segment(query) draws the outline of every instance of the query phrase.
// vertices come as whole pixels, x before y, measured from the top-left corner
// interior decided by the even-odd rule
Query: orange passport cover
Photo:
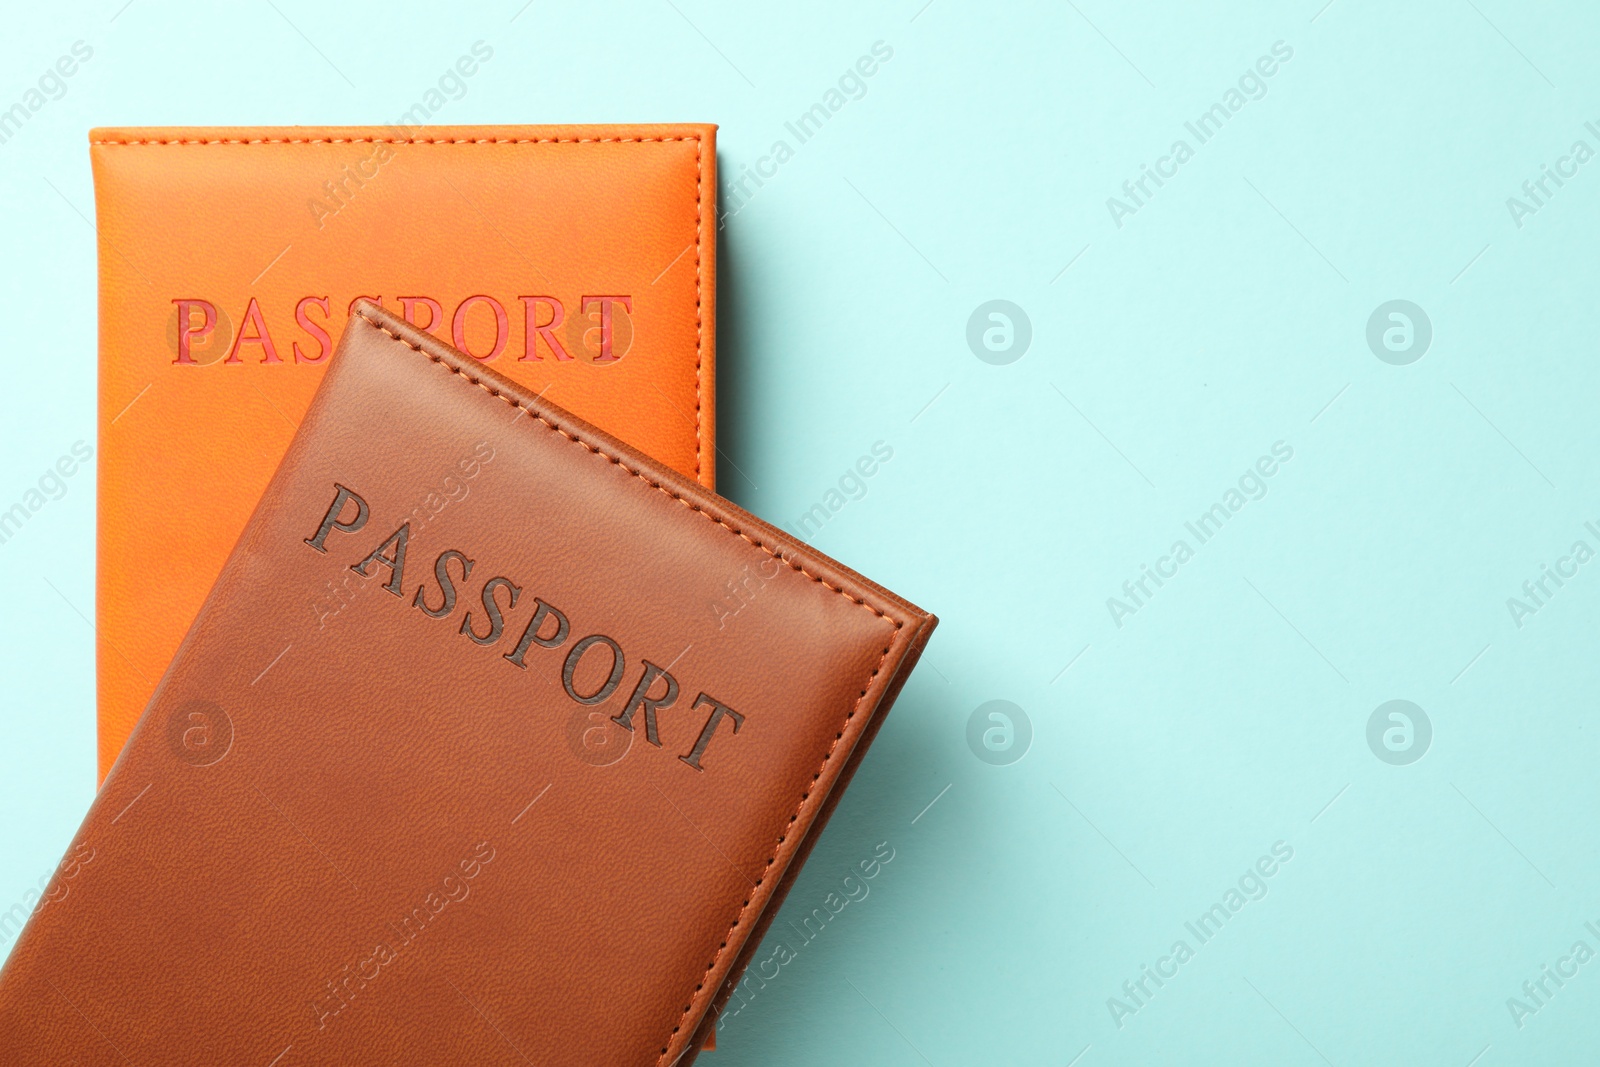
[[[295,432],[357,298],[372,300],[697,481],[714,489],[715,126],[642,126],[345,127],[96,129],[90,133],[99,247],[98,767],[103,780],[162,676]],[[469,456],[420,497],[417,507],[432,515],[472,492]],[[303,606],[309,617],[323,620],[341,610],[347,592],[331,584]]]

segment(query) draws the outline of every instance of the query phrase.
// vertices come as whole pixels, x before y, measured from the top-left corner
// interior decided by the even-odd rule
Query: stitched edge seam
[[[703,220],[701,208],[703,180],[702,155],[700,142],[696,139],[695,147],[697,176],[696,193],[695,261],[696,279],[696,365],[695,369],[696,401],[695,421],[696,435],[696,481],[702,481],[702,463],[703,445],[701,371],[703,359],[703,339],[702,316],[703,281],[701,270],[701,247]]]
[[[803,566],[722,519],[712,515],[674,490],[656,481],[605,450],[589,443],[551,422],[542,414],[481,379],[446,362],[358,310],[355,315],[385,335],[421,354],[434,363],[476,385],[492,396],[531,415],[550,430],[615,465],[686,507],[741,538],[792,569],[895,625],[897,630],[904,624],[874,606],[807,570]]]
[[[592,144],[619,143],[694,143],[696,154],[696,216],[695,239],[696,300],[696,357],[695,376],[696,398],[695,422],[696,438],[696,481],[702,480],[704,440],[702,409],[703,324],[702,319],[703,283],[701,247],[704,224],[702,211],[703,185],[702,138],[696,135],[679,136],[572,138],[280,138],[239,139],[229,138],[158,139],[152,138],[105,139],[91,141],[91,145],[103,146],[152,145],[244,145],[267,144]]]
[[[90,141],[91,145],[235,145],[280,144],[551,144],[640,143],[700,142],[699,136],[661,136],[655,137],[541,138],[387,138],[383,137],[319,138],[176,138],[170,139],[148,138],[105,139]]]
[[[800,565],[706,511],[608,452],[583,440],[550,422],[545,416],[473,375],[453,366],[358,310],[356,316],[385,335],[422,355],[434,363],[476,385],[492,396],[531,415],[548,429],[610,462],[800,573],[893,624],[894,630],[868,678],[789,819],[759,877],[754,884],[757,891],[783,848],[789,827],[797,821],[812,795],[812,791],[835,754],[849,724],[854,718],[882,668],[904,623],[806,570]],[[705,990],[706,977],[716,969],[729,948],[729,939],[725,936],[712,960],[707,966],[661,1051],[656,1067],[664,1063],[673,1038],[680,1033],[697,997]],[[751,892],[728,928],[730,932],[739,927],[759,893]]]

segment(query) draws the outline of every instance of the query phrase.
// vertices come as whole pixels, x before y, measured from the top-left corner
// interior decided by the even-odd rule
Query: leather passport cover
[[[354,300],[364,295],[710,488],[714,474],[715,172],[714,126],[351,127],[95,129],[90,136],[98,218],[100,289],[98,618],[99,772],[103,777],[152,693],[302,419]],[[295,606],[296,615],[335,609],[337,591],[326,590]]]
[[[689,1063],[933,629],[936,619],[658,462],[370,304],[359,305],[289,450],[0,976],[0,1064],[566,1064],[659,1067]],[[340,610],[319,621],[303,605],[330,583],[346,590]],[[177,535],[161,549],[182,566],[192,539]],[[731,584],[743,592],[738,613],[719,607]],[[463,488],[434,500],[447,477]]]

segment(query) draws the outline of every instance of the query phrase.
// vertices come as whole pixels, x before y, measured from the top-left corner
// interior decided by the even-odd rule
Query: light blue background
[[[701,0],[440,7],[254,0],[215,11],[156,1],[10,6],[0,47],[0,105],[10,105],[79,38],[95,56],[0,152],[0,317],[6,327],[0,507],[9,506],[77,439],[94,443],[95,265],[86,130],[95,125],[391,122],[478,38],[496,53],[439,122],[717,121],[725,177],[754,162],[878,40],[894,57],[736,213],[722,236],[719,387],[724,491],[765,518],[790,526],[880,439],[895,455],[812,539],[817,546],[940,614],[943,624],[774,927],[818,908],[843,871],[887,840],[896,859],[723,1028],[710,1064],[1544,1064],[1594,1061],[1600,962],[1591,962],[1518,1028],[1506,1002],[1600,923],[1596,702],[1600,564],[1590,564],[1518,629],[1505,602],[1600,520],[1595,281],[1600,161],[1588,164],[1518,228],[1505,202],[1600,120],[1599,25],[1591,8],[1475,0],[1180,4],[826,3],[775,8]],[[92,469],[0,548],[0,911],[53,867],[91,800],[94,777]],[[1120,629],[1105,605],[1278,440],[1294,459]],[[989,766],[967,747],[967,716],[992,698],[1021,705],[1035,734],[1021,762]],[[1393,367],[1367,348],[1367,316],[1391,298],[1421,305],[1435,333],[1421,361]],[[1395,697],[1425,708],[1435,735],[1420,762],[1387,765],[1366,744],[1368,715]],[[1019,362],[990,366],[967,348],[968,315],[994,297],[1026,309],[1034,340]],[[1280,40],[1294,57],[1204,146],[1183,129]],[[1184,930],[1279,840],[1294,855],[1206,946]],[[1182,137],[1196,155],[1119,229],[1105,202]],[[1196,956],[1119,1027],[1106,1002],[1182,937]]]

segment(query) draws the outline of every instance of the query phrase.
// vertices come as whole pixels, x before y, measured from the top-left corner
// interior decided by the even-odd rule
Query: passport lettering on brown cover
[[[690,1062],[935,625],[935,618],[374,305],[361,304],[283,461],[0,977],[0,1062],[7,1064],[621,1064],[657,1067]],[[347,606],[320,629],[298,609],[309,591],[344,571],[361,577]],[[754,578],[761,591],[736,617],[709,607],[731,581]],[[437,510],[428,498],[451,472],[469,489]]]

